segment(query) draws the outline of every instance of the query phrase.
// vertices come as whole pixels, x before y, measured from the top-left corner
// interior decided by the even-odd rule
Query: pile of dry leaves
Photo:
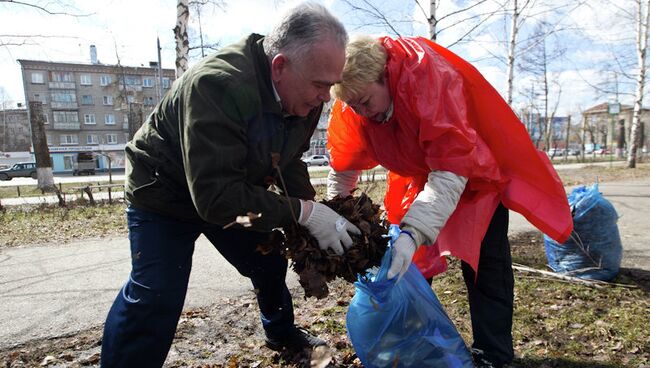
[[[286,258],[292,260],[292,267],[299,276],[299,281],[305,291],[305,297],[314,296],[319,299],[326,297],[329,292],[327,283],[338,277],[353,283],[357,278],[357,274],[364,273],[366,269],[379,265],[387,247],[388,240],[386,236],[388,232],[385,221],[381,219],[381,213],[380,206],[372,203],[371,199],[363,193],[359,196],[337,197],[331,200],[320,201],[335,211],[357,226],[361,231],[361,236],[350,234],[355,243],[340,256],[331,252],[320,249],[316,240],[305,227],[297,224],[284,228],[284,233],[278,230],[274,231],[269,242],[259,246],[258,250],[262,252],[269,252],[278,248]]]

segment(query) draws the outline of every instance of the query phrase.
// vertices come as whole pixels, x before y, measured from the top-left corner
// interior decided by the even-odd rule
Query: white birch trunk
[[[428,20],[429,26],[429,38],[434,41],[436,40],[436,35],[437,37],[436,30],[437,26],[436,9],[436,2],[435,0],[431,0],[430,3],[430,15]]]
[[[516,42],[518,30],[519,13],[518,4],[518,0],[513,0],[513,8],[511,28],[509,44],[508,48],[507,71],[506,103],[511,106],[513,99],[512,94],[513,96],[515,53]]]
[[[637,51],[638,71],[636,83],[636,89],[630,141],[630,148],[628,152],[627,163],[628,167],[632,168],[636,167],[636,160],[641,126],[640,117],[642,108],[644,85],[646,70],[646,55],[648,39],[648,32],[650,16],[650,0],[645,0],[645,9],[643,9],[643,0],[637,0],[638,9],[637,14]]]
[[[188,68],[189,43],[187,29],[189,14],[188,0],[178,0],[177,7],[177,21],[175,29],[174,27],[174,32],[176,43],[176,76],[177,80]]]

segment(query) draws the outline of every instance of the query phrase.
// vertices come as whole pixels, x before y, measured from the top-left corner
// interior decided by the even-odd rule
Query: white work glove
[[[301,200],[301,212],[299,220],[300,224],[306,227],[317,240],[319,245],[322,250],[332,249],[337,255],[342,255],[345,249],[349,248],[353,242],[348,232],[358,235],[362,234],[354,224],[349,223],[346,219],[325,205],[312,201],[307,201]]]
[[[398,275],[398,282],[406,272],[411,264],[413,256],[417,248],[416,243],[413,238],[406,233],[402,232],[392,246],[392,258],[390,267],[387,274],[387,278],[390,279]]]

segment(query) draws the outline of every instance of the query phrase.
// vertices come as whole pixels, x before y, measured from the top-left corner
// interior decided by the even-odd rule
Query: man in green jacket
[[[287,262],[277,251],[265,256],[256,251],[257,245],[267,240],[270,230],[296,221],[308,228],[321,247],[341,254],[352,242],[348,233],[359,233],[358,229],[329,208],[313,201],[314,193],[305,164],[299,159],[307,149],[324,103],[330,100],[329,88],[341,80],[347,34],[342,24],[321,5],[306,3],[291,9],[267,37],[254,34],[205,58],[185,72],[174,84],[126,148],[127,165],[126,180],[127,217],[132,258],[132,269],[128,280],[118,294],[107,317],[102,343],[101,367],[161,367],[171,345],[186,293],[195,241],[202,233],[241,274],[251,279],[255,290],[268,346],[273,349],[298,349],[324,345],[324,341],[295,326],[291,296],[285,282]],[[240,225],[223,227],[249,212],[262,215],[245,228]],[[268,190],[272,182],[281,187],[282,195]]]

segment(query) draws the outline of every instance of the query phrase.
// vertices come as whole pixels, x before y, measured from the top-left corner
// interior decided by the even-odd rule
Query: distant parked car
[[[612,152],[608,149],[606,148],[602,148],[594,151],[595,154],[604,155],[610,154]]]
[[[17,163],[8,169],[4,169],[0,170],[0,180],[10,180],[15,177],[30,177],[36,179],[37,175],[36,164],[32,162],[26,163]]]
[[[572,156],[576,156],[580,155],[580,150],[578,149],[568,149],[567,154],[568,152],[568,155]]]
[[[313,155],[303,159],[307,166],[325,166],[329,165],[329,160],[327,156],[323,155]]]

